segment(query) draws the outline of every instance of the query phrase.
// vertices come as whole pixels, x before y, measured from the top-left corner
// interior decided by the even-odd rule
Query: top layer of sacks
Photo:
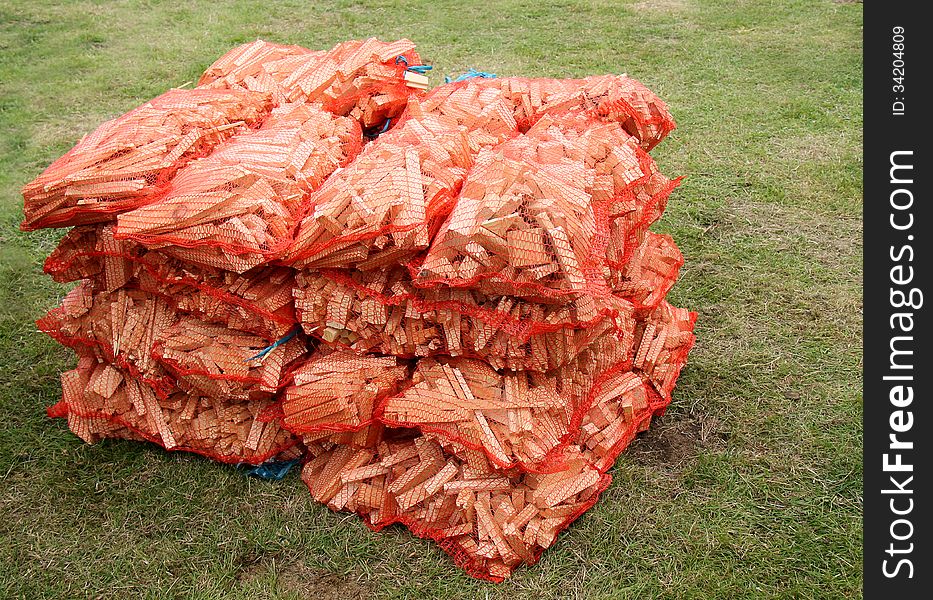
[[[472,78],[428,90],[412,42],[368,39],[317,51],[259,41],[233,49],[208,68],[194,89],[173,89],[90,133],[25,188],[25,229],[75,226],[45,263],[56,281],[83,281],[38,326],[79,353],[78,367],[62,375],[63,400],[51,410],[88,442],[108,436],[147,440],[230,462],[261,462],[271,457],[305,456],[304,478],[314,497],[335,509],[357,511],[375,529],[400,521],[419,535],[435,538],[470,574],[499,581],[520,563],[532,564],[563,528],[595,502],[616,456],[666,405],[693,341],[694,313],[672,307],[664,299],[684,261],[672,239],[649,231],[679,181],[664,176],[648,153],[675,127],[665,104],[636,80],[623,75],[570,79]]]

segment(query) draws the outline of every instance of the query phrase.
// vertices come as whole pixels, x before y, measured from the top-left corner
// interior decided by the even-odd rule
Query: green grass
[[[7,0],[0,9],[0,387],[0,598],[328,598],[437,596],[459,598],[829,598],[858,597],[861,585],[861,44],[862,6],[854,3],[661,0],[638,2],[495,2],[467,10],[452,2],[171,2],[145,1],[45,3]],[[688,174],[657,229],[673,234],[688,261],[670,300],[699,312],[698,341],[668,412],[617,461],[613,483],[599,504],[571,527],[534,567],[522,569],[500,586],[469,579],[432,543],[414,538],[399,527],[374,535],[355,518],[315,505],[296,476],[274,484],[248,479],[233,468],[124,441],[85,446],[42,410],[59,396],[57,374],[73,364],[70,354],[36,331],[33,320],[55,304],[65,289],[41,274],[41,263],[62,232],[19,233],[20,187],[94,126],[169,88],[194,80],[222,51],[257,37],[323,49],[342,39],[411,37],[439,76],[476,68],[504,75],[576,76],[624,71],[642,80],[668,101],[681,127],[653,153],[666,174]]]

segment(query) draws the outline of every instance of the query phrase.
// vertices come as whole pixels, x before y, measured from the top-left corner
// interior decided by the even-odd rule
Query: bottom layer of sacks
[[[250,381],[233,382],[249,391],[217,397],[185,379],[163,374],[155,381],[100,352],[78,346],[78,367],[62,374],[63,400],[48,410],[51,416],[67,417],[69,428],[90,444],[106,437],[152,442],[168,449],[195,452],[226,463],[256,463],[305,457],[301,476],[314,498],[334,510],[355,512],[374,530],[400,522],[418,536],[432,539],[472,576],[497,581],[507,578],[518,565],[535,563],[545,549],[554,544],[558,534],[595,503],[612,478],[606,472],[623,449],[669,404],[672,385],[692,344],[693,313],[669,307],[665,314],[687,338],[668,364],[653,366],[669,374],[660,379],[626,368],[607,373],[598,392],[590,395],[574,435],[556,447],[560,455],[539,473],[521,467],[505,468],[495,465],[494,454],[465,446],[449,436],[403,427],[387,427],[379,420],[388,400],[405,392],[384,382],[406,376],[409,368],[387,360],[382,379],[370,370],[345,368],[361,359],[345,351],[342,362],[332,355],[315,353],[292,366],[277,398],[250,388]],[[342,401],[366,404],[373,418],[309,428],[306,424],[289,425],[287,410],[289,393],[305,398],[309,380],[330,381],[339,376],[345,389],[361,390]],[[335,365],[333,374],[320,372],[323,365]]]

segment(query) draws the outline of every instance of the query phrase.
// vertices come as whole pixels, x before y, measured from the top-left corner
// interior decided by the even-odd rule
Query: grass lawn
[[[569,2],[505,1],[467,10],[457,2],[176,2],[138,1],[52,3],[6,0],[0,7],[0,572],[0,598],[393,598],[427,596],[462,598],[857,598],[861,587],[861,397],[862,5],[824,0],[775,2],[670,0]],[[669,411],[620,458],[602,501],[566,531],[539,563],[500,585],[471,580],[430,542],[414,538],[401,527],[374,535],[356,518],[315,505],[296,475],[274,484],[250,479],[234,468],[125,441],[86,446],[43,411],[59,397],[58,373],[73,366],[72,354],[37,332],[33,322],[67,291],[42,274],[41,263],[63,231],[20,234],[21,186],[95,126],[166,90],[190,81],[227,48],[258,37],[323,49],[346,38],[412,38],[438,77],[475,68],[504,75],[573,76],[624,71],[643,81],[669,103],[680,126],[653,154],[667,175],[688,174],[656,229],[674,235],[688,261],[670,300],[699,312],[698,339]]]

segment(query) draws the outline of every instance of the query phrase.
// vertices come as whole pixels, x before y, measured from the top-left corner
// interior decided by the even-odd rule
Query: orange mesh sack
[[[287,367],[305,354],[306,350],[303,340],[294,336],[288,336],[280,343],[270,344],[261,337],[230,329],[224,326],[206,323],[193,317],[182,316],[175,325],[160,332],[153,347],[153,356],[185,383],[212,397],[239,400],[261,398],[268,399],[286,383]]]
[[[281,404],[283,426],[294,433],[305,434],[317,432],[358,431],[373,424],[375,412],[380,400],[407,385],[410,378],[410,367],[394,356],[362,356],[346,351],[317,353],[294,371],[291,385],[285,390]]]
[[[593,395],[574,440],[589,462],[603,472],[611,468],[617,457],[634,438],[637,433],[647,429],[653,415],[661,413],[667,404],[640,375],[624,368],[616,368],[607,373]]]
[[[371,38],[344,42],[325,52],[315,52],[300,47],[271,44],[260,40],[234,48],[208,68],[198,83],[204,87],[256,90],[270,93],[279,105],[288,102],[321,102],[329,112],[354,118],[365,128],[381,127],[385,121],[401,113],[408,97],[417,90],[409,85],[406,75],[408,67],[422,64],[413,43],[404,39],[388,43]]]
[[[301,434],[300,439],[304,445],[325,445],[329,447],[333,445],[344,446],[356,449],[365,448],[373,448],[382,440],[387,430],[379,421],[374,421],[370,424],[352,429],[319,429],[315,426],[313,431]]]
[[[501,468],[519,467],[528,471],[552,471],[560,466],[554,462],[579,428],[583,413],[590,402],[594,387],[603,377],[603,372],[630,360],[627,340],[606,336],[596,342],[571,365],[546,373],[520,371],[501,374],[482,361],[473,359],[421,359],[414,373],[413,385],[400,394],[389,397],[382,403],[379,420],[388,425],[415,428],[443,436],[463,447],[484,452],[492,463]]]
[[[66,234],[44,262],[44,271],[56,281],[62,283],[77,281],[83,279],[92,279],[96,289],[112,292],[126,285],[135,275],[137,270],[135,259],[146,253],[145,249],[132,242],[113,239],[113,224],[76,226]]]
[[[496,78],[473,80],[478,85],[499,90],[511,101],[515,119],[523,130],[528,129],[543,115],[549,112],[580,108],[604,121],[618,122],[627,132],[637,139],[643,149],[650,150],[666,137],[676,126],[666,104],[640,82],[625,75],[604,75],[577,79],[519,78]]]
[[[568,363],[600,336],[610,331],[634,329],[634,306],[623,298],[613,295],[587,303],[581,301],[571,304],[540,304],[506,296],[490,296],[473,289],[439,287],[420,290],[412,285],[405,267],[397,267],[389,271],[362,271],[349,274],[336,270],[298,274],[294,291],[296,311],[305,332],[331,344],[336,344],[361,352],[373,352],[398,356],[427,356],[438,355],[482,357],[497,369],[549,371]],[[582,315],[577,308],[578,304],[587,308]]]
[[[62,373],[63,400],[48,411],[53,416],[67,416],[69,428],[89,444],[104,438],[118,438],[153,442],[169,450],[193,452],[224,462],[258,464],[290,450],[298,441],[276,423],[263,421],[259,416],[269,408],[270,400],[236,402],[189,393],[176,389],[161,398],[149,387],[118,367],[84,355],[75,370]]]
[[[672,306],[665,299],[643,323],[643,330],[636,330],[637,346],[633,366],[634,370],[643,374],[666,403],[671,402],[671,394],[689,353],[695,341],[693,330],[698,313]]]
[[[431,228],[436,228],[448,213],[452,199],[472,161],[472,154],[466,138],[466,129],[453,121],[436,115],[425,115],[423,119],[409,120],[368,144],[358,158],[346,168],[330,177],[324,185],[311,196],[309,214],[303,219],[285,261],[296,267],[356,267],[362,269],[381,268],[407,259],[428,246]]]
[[[158,390],[164,390],[172,385],[168,373],[151,357],[151,350],[159,332],[177,322],[178,317],[168,304],[158,296],[136,289],[121,289],[114,292],[95,293],[90,281],[84,281],[67,294],[60,305],[37,322],[38,328],[62,344],[95,357],[99,360],[112,363]]]
[[[228,328],[258,335],[268,342],[273,342],[287,335],[297,324],[293,304],[289,290],[294,284],[294,271],[288,268],[265,266],[240,274],[213,268],[188,265],[156,253],[149,253],[141,263],[138,278],[140,288],[163,296],[177,311],[195,316],[200,320],[223,325]]]
[[[294,271],[284,267],[262,267],[240,274],[216,268],[189,264],[157,252],[148,251],[137,243],[113,238],[112,224],[76,227],[67,234],[47,259],[44,268],[56,281],[66,282],[89,278],[95,291],[114,291],[127,285],[158,295],[175,309],[209,322],[223,324],[231,328],[256,334],[271,342],[285,336],[296,324],[291,292],[294,282]]]
[[[86,136],[73,148],[23,188],[25,218],[21,226],[24,231],[47,227],[61,227],[112,220],[118,214],[152,202],[157,198],[178,169],[194,158],[208,154],[217,144],[246,127],[256,124],[272,108],[269,94],[230,90],[177,89],[171,90],[118,118],[105,123]]]
[[[411,102],[405,115],[405,119],[423,119],[425,114],[432,114],[455,120],[460,125],[466,127],[469,146],[474,153],[481,149],[493,146],[517,135],[519,130],[510,103],[501,90],[482,85],[478,80],[472,79],[460,83],[443,85],[435,88],[417,102]]]
[[[480,453],[464,459],[449,454],[435,439],[397,430],[372,447],[355,449],[326,441],[307,445],[312,458],[304,466],[302,477],[315,499],[335,510],[358,512],[376,531],[395,522],[405,524],[416,535],[433,539],[472,576],[498,581],[508,577],[517,565],[535,563],[543,550],[554,543],[558,533],[594,504],[611,479],[590,465],[578,452],[568,451],[564,461],[565,469],[553,474],[525,474],[495,471]]]
[[[305,195],[319,186],[336,169],[348,163],[361,148],[361,131],[352,119],[333,116],[316,105],[288,104],[275,109],[259,129],[233,137],[207,157],[194,162],[179,172],[164,195],[158,201],[119,216],[116,237],[136,241],[150,248],[160,249],[186,261],[242,272],[273,259],[285,249],[303,209]]]
[[[623,266],[618,265],[611,259],[607,258],[607,263],[610,267],[609,283],[613,293],[630,300],[640,314],[653,311],[663,300],[676,282],[680,269],[684,262],[683,256],[671,237],[666,235],[658,234],[648,231],[642,242]]]
[[[612,236],[622,238],[615,245],[634,250],[649,225],[660,216],[670,185],[651,160],[617,124],[593,122],[578,113],[565,115],[560,120],[542,119],[528,133],[480,154],[462,189],[451,214],[438,233],[417,272],[416,284],[424,287],[438,285],[472,286],[488,280],[490,293],[547,297],[609,294],[606,249]]]

